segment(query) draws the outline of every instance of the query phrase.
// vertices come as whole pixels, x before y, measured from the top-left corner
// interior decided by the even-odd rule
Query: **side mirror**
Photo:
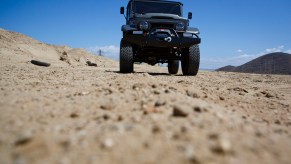
[[[120,10],[120,14],[124,14],[124,7],[121,7]]]
[[[188,19],[192,19],[192,12],[188,12]]]

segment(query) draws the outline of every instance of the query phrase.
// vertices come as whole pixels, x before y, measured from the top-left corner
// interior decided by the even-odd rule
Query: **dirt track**
[[[195,163],[290,163],[291,145],[291,76],[261,75],[200,71],[198,77],[176,76],[167,75],[167,68],[154,67],[143,65],[136,66],[136,73],[130,74],[118,74],[118,63],[101,57],[92,57],[80,50],[74,50],[64,47],[48,46],[21,35],[1,30],[0,49],[0,163]],[[47,68],[35,66],[28,62],[32,59],[48,61],[53,65]],[[89,67],[85,65],[83,60],[88,59],[97,63],[98,67]],[[60,57],[65,49],[69,54],[68,59],[61,61]]]

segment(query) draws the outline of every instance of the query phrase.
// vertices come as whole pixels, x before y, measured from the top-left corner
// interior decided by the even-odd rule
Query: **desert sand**
[[[197,77],[177,75],[167,75],[167,68],[142,65],[135,65],[135,73],[129,74],[119,74],[118,62],[99,56],[94,56],[82,49],[75,49],[65,46],[48,45],[21,34],[0,29],[0,163],[31,164],[35,163],[58,164],[103,163],[150,164],[193,163],[191,164],[226,163],[243,164],[247,163],[278,164],[286,164],[291,162],[291,76],[277,75],[259,75],[253,74],[200,71]],[[51,63],[51,67],[42,67],[31,64],[30,60],[38,60]],[[86,65],[87,61],[96,63],[98,67],[90,67]]]

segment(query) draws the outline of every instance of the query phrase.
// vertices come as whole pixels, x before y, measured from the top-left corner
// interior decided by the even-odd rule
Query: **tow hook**
[[[165,41],[170,42],[172,41],[172,38],[170,37],[166,37],[168,38],[164,38]]]

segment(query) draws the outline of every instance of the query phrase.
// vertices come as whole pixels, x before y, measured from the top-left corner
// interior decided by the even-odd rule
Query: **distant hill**
[[[271,53],[260,57],[240,66],[236,67],[232,66],[228,66],[217,69],[216,71],[236,72],[250,73],[265,74],[278,74],[291,75],[291,54],[284,53],[280,52],[275,52],[277,53]]]
[[[216,70],[217,71],[224,71],[228,72],[232,71],[237,67],[229,65],[228,66],[222,67]]]

